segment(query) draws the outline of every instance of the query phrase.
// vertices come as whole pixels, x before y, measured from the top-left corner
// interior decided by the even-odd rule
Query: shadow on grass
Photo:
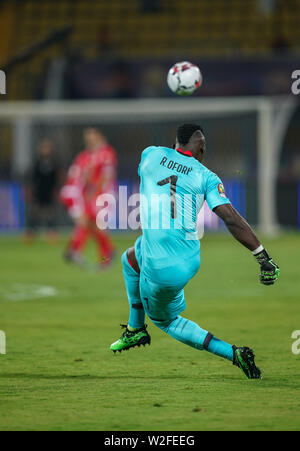
[[[84,380],[101,380],[118,379],[145,380],[172,380],[177,379],[187,383],[187,378],[184,379],[182,375],[172,375],[174,374],[167,375],[163,375],[157,374],[152,376],[148,375],[104,375],[95,375],[83,374],[79,375],[69,374],[54,375],[46,374],[15,373],[14,373],[0,373],[0,379],[24,379],[59,380],[79,379]],[[224,375],[220,375],[220,378],[212,377],[214,378],[206,377],[201,377],[201,383],[206,382],[217,382],[228,381],[228,380],[237,382],[235,381],[239,378],[228,377],[224,377]],[[199,378],[195,377],[189,377],[188,380],[191,381],[199,381]]]
[[[261,380],[248,380],[238,375],[232,377],[228,375],[220,374],[219,376],[215,375],[202,375],[200,379],[197,377],[191,377],[185,378],[181,375],[163,375],[157,374],[152,376],[148,375],[97,375],[83,374],[79,375],[71,374],[60,374],[62,375],[19,373],[0,373],[0,379],[29,379],[42,380],[72,380],[76,379],[84,381],[101,380],[133,380],[137,381],[178,380],[185,383],[190,382],[194,383],[197,381],[202,387],[213,384],[224,384],[233,383],[242,387],[254,389],[266,389],[270,388],[277,389],[287,388],[300,390],[300,383],[296,383],[281,379],[264,378]]]

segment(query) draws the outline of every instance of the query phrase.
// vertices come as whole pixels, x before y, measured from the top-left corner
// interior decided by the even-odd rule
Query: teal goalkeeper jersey
[[[191,273],[191,277],[197,272],[200,262],[200,244],[197,231],[197,216],[205,200],[206,200],[211,210],[220,205],[230,203],[226,197],[223,185],[219,177],[193,158],[189,152],[185,153],[179,149],[152,146],[145,149],[142,153],[141,160],[138,171],[140,178],[140,214],[143,233],[142,244],[142,252],[143,266],[150,276],[156,272],[168,268],[172,269],[185,267],[187,273]]]

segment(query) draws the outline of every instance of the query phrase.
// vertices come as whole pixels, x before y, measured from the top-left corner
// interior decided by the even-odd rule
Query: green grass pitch
[[[263,380],[247,381],[241,371],[226,361],[202,351],[197,351],[173,340],[153,325],[149,324],[153,345],[116,355],[110,352],[109,345],[120,336],[119,323],[127,323],[128,310],[119,258],[113,269],[102,273],[86,272],[65,264],[61,258],[63,243],[57,246],[49,246],[42,239],[32,245],[23,244],[19,238],[0,238],[0,329],[6,333],[7,353],[0,356],[0,430],[104,430],[109,431],[132,430],[300,430],[300,356],[292,353],[292,331],[300,329],[300,292],[299,259],[300,235],[291,234],[263,242],[280,267],[281,277],[277,285],[268,288],[258,283],[258,266],[252,256],[228,235],[205,235],[202,241],[202,263],[199,273],[186,288],[187,311],[183,315],[193,320],[219,337],[233,344],[251,346],[255,350],[257,363],[264,373]],[[123,234],[115,237],[119,253],[133,243],[135,236]]]

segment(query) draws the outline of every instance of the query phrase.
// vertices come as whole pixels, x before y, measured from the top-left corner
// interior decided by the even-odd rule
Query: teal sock
[[[213,337],[209,343],[207,351],[214,354],[227,359],[231,361],[233,361],[233,346],[215,337]]]
[[[128,324],[131,328],[138,329],[143,327],[145,323],[145,313],[142,302],[141,302],[139,286],[139,275],[131,266],[128,261],[127,255],[127,251],[123,253],[122,258],[123,272],[129,305],[130,307],[130,312]]]
[[[172,321],[163,322],[157,321],[153,321],[155,325],[170,335],[170,336],[183,343],[200,350],[204,349],[203,345],[208,334],[208,332],[195,323],[178,315],[177,318]],[[217,338],[212,337],[206,349],[207,351],[231,361],[233,360],[233,350],[231,345]]]

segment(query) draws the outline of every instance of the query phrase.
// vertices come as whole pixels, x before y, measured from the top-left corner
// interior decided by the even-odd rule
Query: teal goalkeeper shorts
[[[159,271],[159,277],[156,277],[155,272],[153,275],[145,274],[142,257],[141,244],[142,236],[140,236],[135,243],[135,253],[140,269],[140,296],[146,313],[152,321],[156,321],[161,322],[170,321],[176,318],[180,313],[186,309],[184,290],[185,285],[187,284],[191,277],[179,278],[174,273],[174,268],[165,268]],[[163,272],[164,283],[161,282],[161,273]]]

